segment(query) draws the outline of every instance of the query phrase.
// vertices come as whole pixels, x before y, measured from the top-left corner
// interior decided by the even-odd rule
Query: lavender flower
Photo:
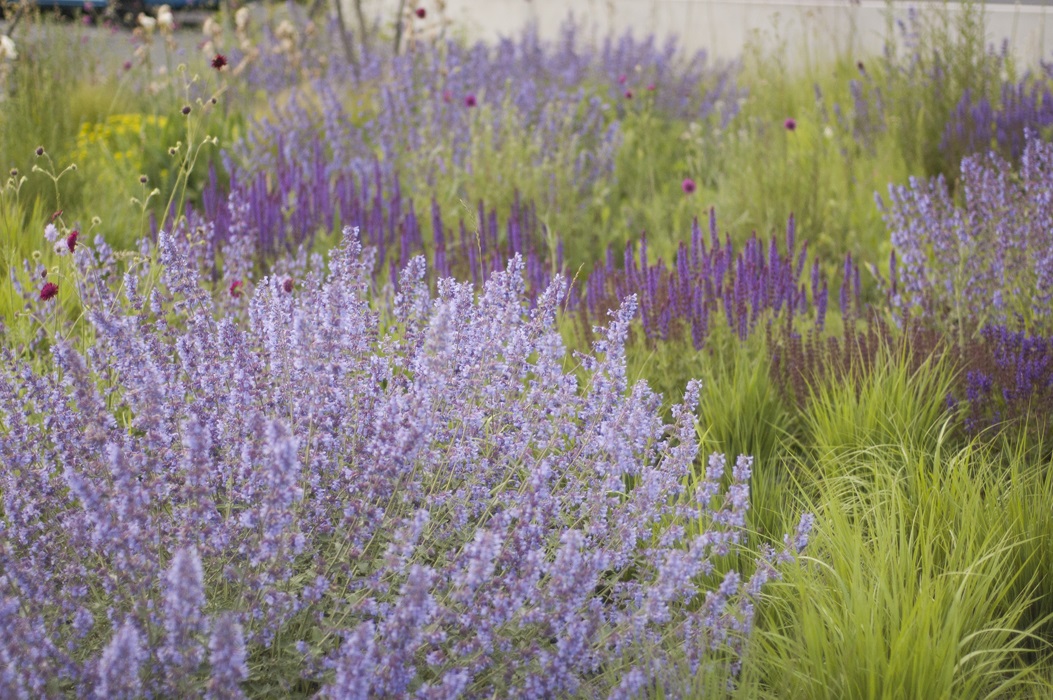
[[[95,694],[98,699],[135,700],[142,695],[141,673],[143,662],[148,658],[142,646],[142,638],[136,626],[127,620],[117,631],[110,643],[103,651],[99,661],[99,679]]]
[[[557,322],[569,286],[558,278],[531,301],[524,256],[489,271],[481,288],[446,277],[429,293],[427,271],[419,258],[400,271],[401,287],[373,296],[376,257],[349,228],[327,263],[297,264],[298,293],[284,292],[285,271],[255,280],[231,316],[216,319],[186,236],[160,236],[166,266],[147,306],[116,300],[85,316],[96,343],[82,356],[62,342],[54,346],[56,371],[42,375],[10,355],[0,365],[0,483],[5,515],[0,542],[0,626],[16,634],[0,637],[3,693],[45,695],[48,679],[60,676],[88,689],[123,677],[140,695],[239,697],[250,667],[266,684],[315,683],[330,697],[497,695],[540,696],[634,687],[636,677],[661,685],[670,649],[689,640],[692,604],[706,597],[705,576],[744,539],[750,462],[739,458],[723,490],[725,459],[713,456],[704,483],[689,488],[696,460],[698,383],[691,383],[666,426],[658,394],[627,375],[625,346],[638,311],[635,296],[618,306],[592,349],[570,370]],[[712,595],[702,654],[715,663],[733,663],[753,609],[739,599],[768,581],[738,577]],[[112,612],[134,611],[101,655],[85,647],[95,638],[83,613],[103,601]],[[742,263],[793,273],[803,266],[757,248]],[[272,669],[249,658],[278,646],[303,662]],[[732,274],[722,246],[710,261]],[[131,658],[140,675],[117,670]],[[69,620],[53,630],[44,620]]]
[[[193,673],[203,660],[203,646],[200,638],[205,634],[206,623],[203,613],[205,602],[202,562],[194,546],[176,551],[166,575],[166,586],[164,606],[165,641],[160,653],[175,683],[182,682],[183,674]]]
[[[211,668],[208,697],[218,700],[232,700],[245,697],[238,684],[248,678],[249,673],[246,661],[246,652],[242,627],[231,614],[224,614],[214,621],[209,644],[209,661]]]
[[[1023,323],[1027,328],[1042,329],[1049,325],[1053,285],[1053,239],[1050,234],[1053,211],[1049,174],[1053,169],[1053,146],[1033,137],[1024,151],[1019,178],[1010,164],[996,156],[968,158],[962,162],[960,180],[964,203],[956,207],[942,178],[927,182],[913,179],[909,187],[890,187],[891,203],[884,214],[898,258],[899,308],[939,320],[975,326],[987,323]]]

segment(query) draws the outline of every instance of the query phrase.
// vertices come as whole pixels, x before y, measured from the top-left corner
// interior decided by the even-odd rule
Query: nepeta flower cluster
[[[542,42],[535,26],[494,46],[483,43],[468,45],[444,38],[418,44],[401,55],[390,56],[377,43],[364,55],[361,76],[356,78],[334,51],[322,77],[268,88],[273,91],[293,89],[289,101],[253,125],[237,152],[239,164],[250,175],[269,170],[280,157],[295,161],[321,142],[327,148],[327,177],[342,175],[369,176],[378,155],[392,174],[396,168],[432,186],[452,169],[476,170],[486,168],[480,148],[488,148],[488,158],[508,147],[524,150],[523,158],[534,169],[552,168],[558,153],[561,176],[581,191],[612,171],[620,136],[617,106],[624,90],[614,76],[652,87],[649,94],[656,108],[675,117],[702,121],[712,118],[725,126],[738,105],[733,66],[714,65],[702,54],[684,60],[674,41],[660,47],[654,39],[638,40],[629,35],[606,41],[600,48],[588,47],[574,21],[566,22],[556,43]],[[265,80],[247,75],[250,84]]]
[[[9,355],[0,371],[0,630],[0,697],[71,695],[109,697],[274,694],[321,689],[325,697],[399,696],[452,697],[595,695],[626,697],[685,679],[673,666],[736,668],[763,584],[807,542],[808,517],[780,551],[764,550],[752,575],[717,563],[743,542],[751,464],[741,456],[730,473],[718,455],[697,475],[696,383],[668,426],[660,419],[660,399],[643,383],[628,385],[623,347],[635,309],[632,297],[618,309],[594,350],[571,369],[554,323],[563,288],[557,280],[527,311],[520,257],[490,278],[477,298],[472,285],[444,278],[431,295],[422,258],[409,261],[389,324],[382,324],[368,297],[374,260],[351,233],[331,257],[328,274],[308,270],[290,294],[282,276],[260,280],[247,302],[247,322],[216,318],[183,238],[159,234],[160,285],[128,284],[129,297],[94,305],[87,316],[95,341],[85,353],[60,340],[54,344],[54,368],[42,376]]]
[[[1033,138],[1023,153],[1019,171],[996,155],[970,157],[962,162],[960,179],[961,203],[955,203],[942,177],[928,181],[912,179],[909,186],[891,186],[885,217],[898,258],[897,294],[892,298],[895,306],[930,317],[975,326],[997,323],[1042,328],[1050,325],[1053,303],[1053,145]]]

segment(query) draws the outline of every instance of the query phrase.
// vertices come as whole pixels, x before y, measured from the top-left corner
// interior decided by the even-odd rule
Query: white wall
[[[833,52],[874,53],[881,51],[889,5],[882,0],[864,0],[854,3],[849,0],[446,0],[446,16],[465,29],[470,37],[488,39],[515,32],[530,20],[538,23],[543,37],[553,38],[562,20],[572,11],[596,36],[630,29],[639,36],[651,33],[661,36],[676,34],[685,50],[706,49],[712,57],[733,58],[739,56],[748,39],[759,34],[765,46],[771,46],[780,39],[793,49],[786,54],[796,60],[809,56],[820,58]],[[991,4],[986,7],[988,39],[995,44],[1009,38],[1016,56],[1023,62],[1035,66],[1041,58],[1053,58],[1053,9],[1038,5],[1001,4]],[[392,18],[399,0],[367,0],[367,8]],[[429,22],[436,16],[437,0],[406,0],[409,6],[426,8]],[[895,16],[904,17],[909,6],[943,5],[942,2],[895,2]],[[955,12],[955,2],[948,5]]]

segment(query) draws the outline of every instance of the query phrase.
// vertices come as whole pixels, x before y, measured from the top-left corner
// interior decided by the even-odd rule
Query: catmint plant
[[[95,340],[84,353],[57,339],[52,366],[42,374],[6,352],[0,373],[0,627],[0,692],[6,696],[256,695],[322,690],[323,697],[624,695],[660,685],[677,694],[692,682],[673,669],[738,668],[764,584],[807,543],[810,518],[777,549],[763,547],[751,572],[717,566],[721,558],[744,547],[751,461],[741,456],[730,471],[719,454],[699,469],[696,382],[664,425],[659,395],[627,378],[624,347],[637,306],[634,296],[615,309],[591,352],[569,360],[554,321],[567,286],[558,276],[532,307],[526,300],[523,258],[516,256],[481,287],[442,277],[431,292],[423,259],[403,269],[393,315],[383,322],[371,292],[375,254],[348,229],[324,272],[306,273],[290,293],[283,275],[262,277],[244,292],[242,313],[216,318],[187,239],[160,233],[161,278],[144,304],[126,300],[89,309],[85,318]]]
[[[995,154],[969,157],[962,162],[959,181],[960,201],[953,198],[943,178],[930,180],[912,179],[908,186],[889,186],[890,204],[883,206],[897,260],[897,293],[892,300],[895,307],[960,327],[974,328],[989,324],[1005,324],[1039,330],[1050,325],[1053,296],[1053,187],[1053,145],[1032,137],[1023,153],[1019,170]]]

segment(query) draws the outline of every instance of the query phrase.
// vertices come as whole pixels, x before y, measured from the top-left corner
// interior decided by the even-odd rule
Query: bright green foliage
[[[953,418],[947,413],[946,400],[954,379],[954,367],[945,356],[932,356],[916,370],[912,370],[905,352],[888,348],[867,371],[853,370],[843,379],[821,384],[812,388],[812,396],[803,410],[804,436],[802,441],[815,454],[821,469],[828,467],[835,470],[823,475],[832,476],[842,474],[847,467],[843,459],[847,455],[875,449],[897,451],[912,449],[928,451],[934,450]]]
[[[1033,480],[1009,478],[990,451],[969,445],[958,451],[941,439],[924,451],[904,445],[898,455],[891,450],[822,456],[814,471],[832,475],[813,482],[817,494],[808,502],[820,523],[812,551],[773,590],[752,668],[772,697],[817,698],[958,698],[1041,696],[1050,688],[1029,664],[1048,656],[1048,643],[1036,634],[1046,621],[1033,619],[1031,608],[1038,595],[1041,577],[1021,563],[1020,555],[1031,546],[1005,508],[1005,503],[1037,497]],[[1028,472],[1034,467],[1025,461],[1015,466]]]

